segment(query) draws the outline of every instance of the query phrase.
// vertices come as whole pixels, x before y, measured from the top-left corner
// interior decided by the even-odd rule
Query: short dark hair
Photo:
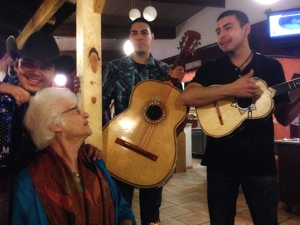
[[[151,33],[153,33],[152,25],[151,25],[149,21],[148,21],[142,17],[140,17],[136,19],[131,22],[130,28],[131,30],[132,25],[136,23],[140,23],[138,22],[142,23],[146,23],[149,27]]]
[[[246,24],[250,22],[249,21],[248,17],[244,12],[237,10],[228,10],[220,14],[218,18],[217,17],[217,22],[224,17],[229,16],[236,16],[236,17],[239,22],[241,27],[242,27]]]

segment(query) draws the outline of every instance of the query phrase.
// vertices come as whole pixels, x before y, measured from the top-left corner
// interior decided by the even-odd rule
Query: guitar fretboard
[[[278,95],[283,93],[289,91],[293,90],[297,88],[300,88],[300,77],[295,79],[294,79],[290,81],[286,82],[273,86],[271,87],[276,90],[275,96],[276,95]]]

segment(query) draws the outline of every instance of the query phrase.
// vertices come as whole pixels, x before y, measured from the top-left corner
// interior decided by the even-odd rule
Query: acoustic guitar
[[[273,112],[274,104],[273,97],[283,93],[300,87],[300,77],[287,82],[282,83],[268,88],[267,84],[262,79],[254,77],[254,80],[259,87],[258,91],[254,97],[250,98],[246,98],[228,97],[220,101],[201,107],[197,107],[196,111],[199,123],[205,133],[210,136],[217,138],[225,136],[233,135],[233,131],[238,131],[243,128],[243,124],[246,120],[253,119],[257,119],[264,118],[268,116]]]
[[[172,79],[168,75],[164,82],[150,79],[140,82],[134,87],[130,98],[129,107],[123,112],[116,116],[105,125],[103,129],[103,154],[109,173],[114,177],[128,184],[138,187],[146,188],[162,186],[169,180],[174,172],[175,165],[177,158],[177,147],[176,138],[179,127],[185,122],[188,112],[188,108],[182,105],[180,100],[181,90],[175,87]],[[180,44],[181,50],[173,66],[174,69],[185,56],[195,49],[200,39],[200,33],[191,30],[187,30]]]

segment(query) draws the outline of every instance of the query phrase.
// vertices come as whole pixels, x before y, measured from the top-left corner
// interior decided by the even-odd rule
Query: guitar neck
[[[290,81],[279,84],[271,87],[271,88],[275,90],[276,92],[274,96],[290,91],[300,87],[300,77],[295,79],[294,79]]]
[[[176,59],[174,63],[171,68],[172,70],[175,69],[179,64],[180,66],[180,63],[184,57],[184,55],[185,54],[181,53],[176,57]],[[174,86],[176,82],[176,79],[170,77],[170,75],[168,74],[165,80],[166,81],[171,81]]]
[[[200,33],[197,32],[192,30],[187,30],[185,33],[184,37],[182,37],[182,41],[180,43],[180,53],[177,57],[171,69],[173,70],[174,69],[183,61],[181,60],[185,58],[184,57],[190,53],[195,50],[199,43],[199,41],[201,37]],[[168,74],[165,80],[166,81],[171,81],[174,86],[176,82],[176,79],[170,77],[169,74]]]

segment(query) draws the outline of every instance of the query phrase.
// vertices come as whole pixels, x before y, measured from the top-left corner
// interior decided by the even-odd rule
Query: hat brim
[[[56,70],[56,71],[68,74],[72,73],[75,69],[76,65],[75,59],[70,55],[61,55],[56,58],[48,62],[51,62],[55,64]]]
[[[20,57],[16,42],[16,41],[14,37],[15,36],[10,36],[6,41],[6,50],[9,56],[14,60],[19,57]]]
[[[76,65],[75,59],[70,55],[60,55],[54,58],[50,59],[44,60],[40,57],[39,56],[38,58],[36,54],[31,54],[31,52],[27,51],[28,52],[24,51],[18,49],[14,36],[10,36],[7,40],[6,43],[6,49],[9,56],[14,60],[17,58],[25,58],[44,63],[54,63],[56,71],[59,72],[68,74],[72,73],[75,69]]]

